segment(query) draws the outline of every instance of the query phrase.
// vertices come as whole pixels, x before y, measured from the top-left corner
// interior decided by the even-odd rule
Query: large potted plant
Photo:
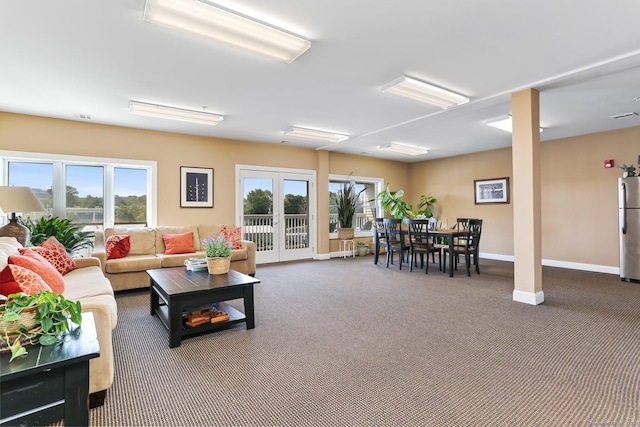
[[[430,194],[426,195],[421,195],[418,205],[418,210],[415,216],[422,215],[426,218],[430,218],[433,216],[432,207],[436,202],[437,204],[437,199]]]
[[[86,247],[93,247],[95,234],[92,232],[83,232],[79,225],[73,223],[68,219],[63,219],[56,216],[48,218],[42,217],[37,222],[29,218],[22,218],[21,223],[28,228],[31,234],[29,241],[31,245],[36,246],[40,245],[50,237],[53,236],[63,245],[68,253],[72,253]]]
[[[361,194],[365,191],[364,187],[361,191],[357,192],[355,186],[355,182],[351,181],[343,184],[341,189],[337,193],[336,199],[339,225],[338,234],[339,239],[344,240],[348,240],[353,239],[354,235],[353,224],[353,218],[357,210],[362,204]]]
[[[210,236],[206,239],[202,241],[203,247],[207,257],[207,265],[209,274],[226,274],[229,270],[231,258],[233,251],[233,243],[231,238],[227,238],[221,234],[217,234],[215,238]]]
[[[389,190],[389,186],[387,183],[382,191],[376,196],[384,210],[389,212],[395,218],[404,219],[412,217],[416,215],[412,208],[412,205],[402,199],[404,192],[403,190],[398,190],[394,192]]]

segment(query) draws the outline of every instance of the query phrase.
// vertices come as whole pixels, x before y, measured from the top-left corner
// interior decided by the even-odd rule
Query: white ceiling
[[[640,116],[615,121],[608,116],[640,110],[640,68],[640,2],[636,0],[482,0],[222,0],[214,2],[270,23],[310,40],[312,47],[290,66],[142,21],[145,0],[4,0],[0,2],[0,111],[76,120],[74,114],[91,115],[90,122],[213,137],[289,145],[405,161],[420,161],[510,146],[511,135],[485,124],[510,113],[510,93],[531,87],[540,89],[542,141],[640,125]],[[446,110],[382,93],[380,87],[404,74],[460,93],[472,99],[468,104]],[[128,114],[129,100],[202,110],[226,116],[219,126],[200,125]],[[351,135],[349,140],[332,145],[284,136],[283,132],[294,125]],[[417,157],[387,153],[376,148],[393,141],[421,145],[430,151]]]

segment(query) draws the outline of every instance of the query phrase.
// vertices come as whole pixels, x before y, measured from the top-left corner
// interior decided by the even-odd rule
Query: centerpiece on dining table
[[[207,266],[209,274],[215,275],[228,273],[230,267],[231,257],[233,250],[233,243],[231,238],[221,234],[217,234],[215,238],[210,236],[206,239],[202,241],[203,247],[207,257]]]

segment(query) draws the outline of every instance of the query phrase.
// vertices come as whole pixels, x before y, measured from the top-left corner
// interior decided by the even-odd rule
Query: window
[[[51,155],[0,151],[1,185],[20,186],[29,186],[45,208],[46,212],[28,213],[21,214],[36,220],[44,216],[57,216],[70,219],[75,223],[86,225],[84,229],[99,229],[116,225],[130,226],[139,225],[155,226],[155,185],[156,163],[152,162]]]
[[[353,220],[353,225],[355,236],[370,236],[373,232],[372,230],[373,220],[376,216],[376,211],[382,211],[375,196],[382,190],[383,184],[383,180],[379,178],[358,177],[343,175],[330,175],[329,180],[329,229],[331,238],[337,238],[338,220],[336,198],[338,192],[344,183],[351,181],[355,182],[355,191],[359,192],[364,189],[360,197],[362,198],[362,204],[357,210]]]

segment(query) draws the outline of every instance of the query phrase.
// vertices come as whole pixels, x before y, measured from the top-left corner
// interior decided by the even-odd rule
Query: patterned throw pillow
[[[105,243],[105,251],[108,259],[116,259],[125,257],[128,253],[130,249],[130,235],[114,235],[109,237],[108,237]]]
[[[233,244],[233,249],[242,249],[241,241],[242,231],[241,227],[237,227],[233,230],[229,230],[226,225],[221,228],[220,233],[222,235],[227,239],[231,239]]]
[[[186,233],[174,234],[166,234],[162,235],[163,240],[166,248],[165,254],[175,254],[192,253],[196,251],[193,244],[193,232],[184,232]]]
[[[18,249],[22,255],[27,248],[39,254],[49,262],[59,273],[63,275],[71,271],[76,269],[76,262],[67,252],[64,246],[53,236],[52,236],[44,242],[40,246]]]
[[[8,264],[0,273],[0,294],[7,296],[14,293],[23,292],[27,294],[33,294],[45,290],[51,291],[51,289],[39,275],[28,269],[17,265]]]
[[[9,264],[15,264],[27,268],[40,276],[53,292],[60,294],[64,291],[65,283],[61,274],[46,259],[36,252],[28,248],[25,248],[22,255],[9,256]]]

